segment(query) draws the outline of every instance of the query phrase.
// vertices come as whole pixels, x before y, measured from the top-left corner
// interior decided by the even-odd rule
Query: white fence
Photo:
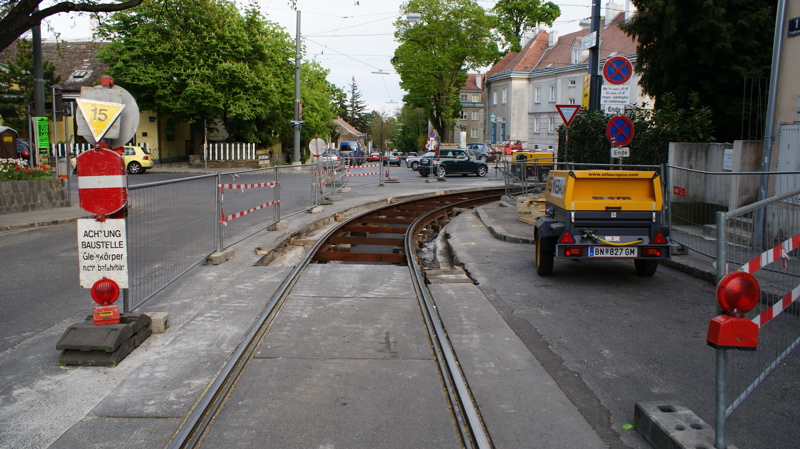
[[[253,160],[258,159],[256,152],[256,144],[252,143],[216,143],[212,144],[208,144],[204,152],[204,160],[209,161],[221,161],[244,160]]]

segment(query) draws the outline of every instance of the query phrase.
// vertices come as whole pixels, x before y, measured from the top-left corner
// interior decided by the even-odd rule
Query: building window
[[[556,102],[556,86],[552,85],[554,86],[550,86],[550,96],[549,100],[551,103]]]
[[[477,139],[479,136],[479,130],[475,128],[472,128],[470,131],[470,138],[475,139]]]
[[[534,102],[538,104],[539,103],[541,103],[540,87],[536,87],[534,90]]]
[[[538,134],[539,134],[540,126],[540,118],[538,117],[534,117],[533,129],[533,133]]]
[[[581,50],[578,48],[573,48],[571,54],[571,60],[572,64],[579,64],[581,59],[580,57],[581,55]]]
[[[576,87],[576,80],[574,79],[570,79],[569,82],[569,87]]]
[[[472,94],[472,102],[479,103],[481,101],[480,96],[480,94]]]
[[[553,117],[549,117],[548,128],[548,133],[553,134],[555,131],[555,118]]]
[[[568,100],[568,104],[572,105],[576,104],[576,102],[575,98],[569,98]]]
[[[507,91],[508,90],[504,89],[502,91],[502,104],[506,104],[507,102]]]
[[[480,120],[479,119],[479,111],[472,111],[471,114],[471,120],[476,121]]]
[[[495,91],[493,92],[492,93],[492,103],[493,105],[497,105],[497,92]]]
[[[467,120],[467,112],[463,110],[460,113],[460,119],[463,120]]]
[[[460,97],[460,101],[463,102],[467,102],[467,98],[468,98],[467,94],[461,94]]]

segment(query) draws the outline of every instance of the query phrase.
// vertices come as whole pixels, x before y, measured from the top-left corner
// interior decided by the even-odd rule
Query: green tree
[[[392,140],[396,130],[396,124],[397,120],[393,117],[391,117],[384,111],[372,111],[367,115],[369,120],[367,130],[365,131],[371,138],[374,144],[374,147],[380,150],[387,150],[388,142]]]
[[[344,103],[344,115],[341,116],[345,121],[360,131],[365,133],[369,123],[369,118],[366,112],[366,104],[362,99],[362,95],[358,88],[355,78],[353,76],[348,92],[347,98]]]
[[[99,29],[99,34],[111,42],[97,54],[109,66],[108,73],[135,96],[141,108],[156,111],[158,115],[191,124],[194,154],[201,154],[204,125],[222,117],[233,132],[265,144],[273,143],[278,136],[289,133],[289,122],[292,118],[294,41],[279,25],[265,19],[251,6],[243,17],[232,0],[186,0],[173,3],[146,3],[135,10],[116,13]]]
[[[441,137],[445,139],[461,109],[459,91],[467,81],[467,69],[476,69],[493,64],[501,57],[491,31],[496,23],[496,18],[487,14],[483,8],[472,0],[411,0],[400,8],[403,14],[413,12],[421,14],[421,21],[412,23],[399,18],[395,23],[395,38],[400,43],[391,62],[401,77],[401,87],[408,92],[403,101],[415,107],[422,108]]]
[[[646,93],[656,98],[656,109],[660,108],[666,93],[673,93],[676,107],[683,108],[691,107],[692,93],[696,92],[700,103],[711,108],[717,140],[730,141],[741,138],[745,77],[769,77],[776,5],[775,0],[711,0],[700,2],[689,0],[632,0],[638,11],[630,21],[620,27],[630,36],[638,40],[636,71],[641,75],[640,84]]]
[[[497,30],[509,45],[509,52],[521,52],[521,38],[526,29],[534,28],[538,23],[546,23],[549,27],[561,15],[560,7],[551,2],[542,3],[542,0],[499,0],[491,10],[498,18]]]
[[[301,96],[303,104],[303,119],[305,123],[302,129],[301,138],[302,142],[308,142],[316,136],[326,136],[329,132],[332,121],[334,117],[335,105],[331,103],[331,97],[336,95],[337,88],[327,81],[328,70],[324,68],[316,61],[304,61],[301,68]]]
[[[76,2],[72,1],[53,2],[45,2],[41,0],[3,0],[0,4],[0,49],[5,49],[26,32],[46,18],[58,13],[69,12],[105,13],[119,11],[138,6],[143,0],[113,1],[106,2],[89,0]],[[40,3],[46,3],[45,8],[40,8]]]
[[[17,52],[14,60],[8,62],[8,71],[0,70],[0,113],[5,125],[14,129],[22,136],[28,137],[27,112],[26,106],[33,101],[33,54],[31,41],[26,39],[20,39],[17,44]],[[52,86],[60,84],[60,77],[55,74],[55,65],[50,61],[43,60],[42,64],[45,96],[49,98]]]
[[[418,108],[405,104],[401,110],[398,119],[396,135],[394,136],[396,147],[403,152],[422,152],[427,138],[427,120],[425,112],[422,108]]]

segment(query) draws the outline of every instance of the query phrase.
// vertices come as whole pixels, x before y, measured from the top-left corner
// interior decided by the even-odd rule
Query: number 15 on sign
[[[76,101],[83,116],[89,126],[92,136],[96,141],[100,141],[109,130],[121,113],[126,104],[78,98]]]

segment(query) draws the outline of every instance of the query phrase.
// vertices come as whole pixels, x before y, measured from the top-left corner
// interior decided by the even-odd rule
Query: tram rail
[[[470,208],[496,201],[503,195],[503,189],[486,189],[478,191],[464,191],[395,203],[357,215],[335,226],[317,241],[283,281],[233,354],[176,433],[168,447],[173,449],[201,447],[205,435],[244,371],[294,287],[311,264],[328,263],[346,263],[407,265],[428,336],[461,444],[464,448],[491,448],[491,442],[470,394],[467,382],[461,371],[454,351],[447,338],[433,300],[426,286],[424,274],[415,253],[431,239],[449,216]]]

